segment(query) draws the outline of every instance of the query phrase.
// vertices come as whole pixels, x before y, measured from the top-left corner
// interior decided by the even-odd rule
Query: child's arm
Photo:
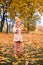
[[[22,33],[25,33],[27,30],[22,23],[21,27]]]
[[[13,32],[14,33],[18,33],[18,31],[14,23]]]

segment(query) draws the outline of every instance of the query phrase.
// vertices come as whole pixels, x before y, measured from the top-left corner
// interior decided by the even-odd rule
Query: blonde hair
[[[20,20],[20,18],[19,17],[15,17],[15,22],[19,22]]]

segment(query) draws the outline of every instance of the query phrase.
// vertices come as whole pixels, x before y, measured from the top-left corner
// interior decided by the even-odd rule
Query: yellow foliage
[[[16,0],[12,0],[10,4],[11,7],[10,12],[12,19],[14,16],[14,9],[17,13],[18,11],[21,15],[21,17],[25,19],[27,17],[28,17],[33,16],[31,14],[36,10],[34,9],[38,9],[39,7],[40,11],[43,11],[43,5],[42,7],[43,3],[43,0],[18,0],[20,1]],[[2,0],[0,0],[0,2],[1,2],[5,5],[4,1]],[[41,10],[40,7],[39,6],[41,6]],[[29,15],[30,13],[30,16]]]

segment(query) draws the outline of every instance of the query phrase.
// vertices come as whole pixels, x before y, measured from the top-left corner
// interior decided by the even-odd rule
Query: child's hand
[[[27,29],[26,28],[22,28],[22,33],[25,33]]]
[[[15,33],[16,33],[17,35],[18,31],[17,29]]]

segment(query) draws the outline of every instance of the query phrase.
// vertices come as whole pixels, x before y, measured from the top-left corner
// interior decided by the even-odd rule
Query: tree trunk
[[[27,23],[27,33],[29,33],[29,20]]]
[[[4,24],[4,21],[1,22],[0,32],[2,32]]]
[[[8,34],[8,21],[7,23],[7,27],[6,34]]]
[[[5,16],[5,11],[3,14],[2,22],[1,20],[0,32],[2,32],[4,24]]]

